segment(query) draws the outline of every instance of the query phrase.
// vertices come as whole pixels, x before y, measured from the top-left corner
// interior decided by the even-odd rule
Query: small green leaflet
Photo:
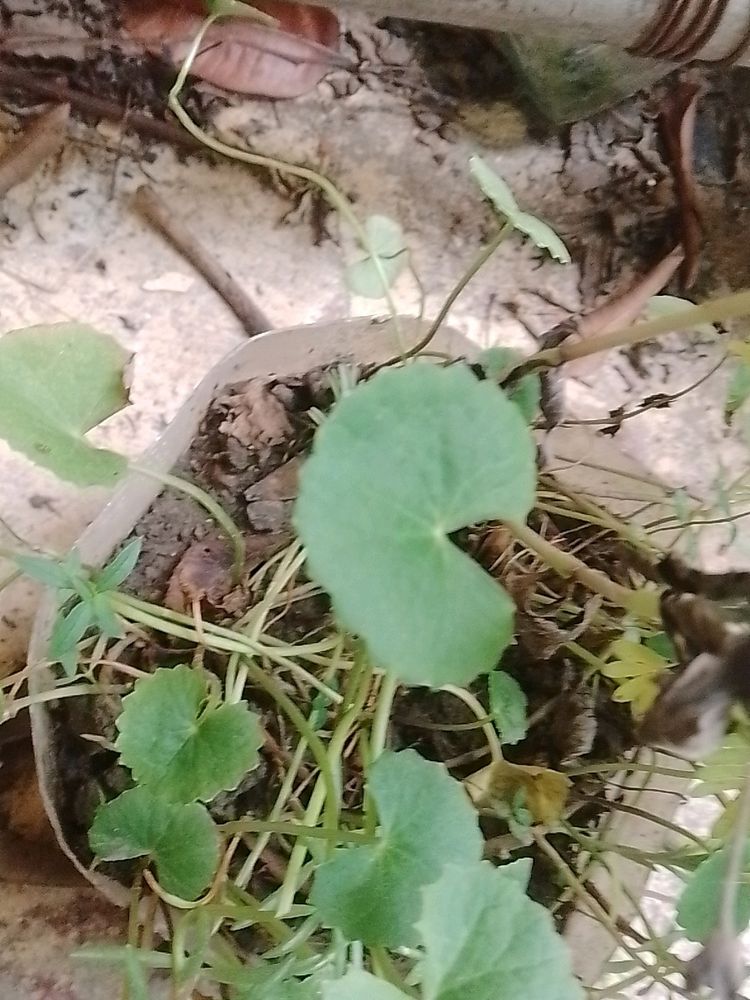
[[[402,229],[396,221],[382,215],[372,215],[365,221],[365,230],[370,245],[364,249],[368,252],[363,258],[348,266],[346,273],[346,281],[351,291],[358,295],[370,298],[382,298],[408,263],[409,257]]]
[[[142,549],[142,542],[141,538],[136,538],[123,547],[104,568],[93,574],[93,581],[98,591],[102,592],[110,590],[115,590],[130,576],[136,565]]]
[[[513,635],[513,604],[506,592],[450,540],[450,534],[467,525],[497,518],[524,522],[535,495],[535,449],[530,432],[517,407],[492,382],[480,381],[461,363],[445,368],[418,362],[406,368],[382,371],[339,401],[317,432],[311,455],[303,466],[294,524],[307,551],[309,574],[328,591],[341,624],[364,639],[373,662],[403,682],[438,687],[448,683],[463,685],[493,668]]]
[[[133,570],[141,551],[141,540],[136,539],[123,548],[107,566],[93,574],[82,567],[78,553],[72,550],[62,561],[45,556],[17,556],[16,560],[19,567],[29,577],[57,590],[61,606],[52,629],[48,654],[51,661],[60,663],[67,677],[75,676],[78,662],[77,645],[90,629],[95,628],[106,637],[117,638],[123,634],[122,625],[111,609],[107,593],[121,584]],[[76,596],[78,600],[74,603],[71,599]]]
[[[155,795],[147,788],[137,787],[127,791],[98,809],[89,833],[89,844],[95,855],[103,861],[117,861],[147,856],[153,860],[160,883],[166,891],[186,900],[195,900],[210,884],[217,867],[219,858],[219,837],[218,832],[205,807],[197,803],[183,805],[170,803]]]
[[[9,332],[0,339],[0,436],[15,450],[64,479],[77,485],[111,485],[127,468],[126,458],[111,451],[95,448],[85,440],[85,433],[127,405],[128,397],[124,382],[124,372],[128,356],[115,340],[82,324],[64,323]]]
[[[407,1000],[407,995],[389,983],[363,970],[350,969],[343,978],[326,983],[323,988],[323,1000]]]
[[[486,862],[467,865],[451,864],[444,869],[438,880],[423,891],[423,906],[418,928],[425,954],[420,967],[423,1000],[583,1000],[583,990],[573,974],[567,946],[555,931],[551,915],[545,908],[529,899],[519,882]]]
[[[522,689],[516,680],[506,672],[496,670],[488,675],[488,685],[491,714],[503,744],[514,745],[526,736],[528,726],[527,713],[527,699]]]
[[[689,939],[696,941],[706,941],[719,925],[720,900],[728,861],[728,848],[724,848],[698,866],[684,890],[678,904],[677,921]],[[744,866],[738,886],[735,913],[735,926],[738,934],[744,932],[750,921],[750,842],[746,845]]]
[[[509,399],[518,406],[527,423],[532,423],[538,415],[541,403],[541,381],[539,375],[534,373],[524,376],[506,390]],[[497,346],[486,349],[478,356],[477,362],[484,370],[488,378],[500,383],[523,358],[521,352],[511,348]]]
[[[136,781],[172,802],[208,801],[221,791],[234,789],[248,771],[257,764],[262,737],[258,717],[250,712],[246,703],[226,704],[210,694],[206,675],[185,665],[171,668],[159,668],[151,675],[136,682],[133,692],[123,699],[123,710],[116,722],[119,734],[115,745],[125,766],[130,768]]]
[[[727,735],[724,739],[723,745],[702,764],[697,767],[695,776],[698,783],[690,791],[690,796],[699,797],[718,794],[722,795],[731,791],[740,789],[744,783],[750,762],[750,743],[747,737],[740,732],[735,732]]]
[[[436,878],[448,862],[480,860],[482,852],[482,841],[476,814],[460,784],[448,775],[443,766],[425,760],[411,749],[397,753],[384,752],[371,769],[367,788],[376,805],[380,826],[377,845],[340,850],[316,872],[310,899],[327,925],[339,928],[350,940],[360,940],[366,944],[393,947],[416,944],[415,924],[420,912],[420,890]]]
[[[474,155],[470,159],[470,174],[498,213],[511,223],[515,229],[528,236],[537,247],[546,251],[555,259],[564,264],[571,263],[570,254],[563,242],[549,225],[532,215],[521,210],[509,186],[483,159]]]

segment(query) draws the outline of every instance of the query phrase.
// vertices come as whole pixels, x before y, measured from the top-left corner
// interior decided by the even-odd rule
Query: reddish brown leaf
[[[277,0],[259,0],[254,7],[276,19],[278,27],[267,27],[245,18],[224,18],[207,31],[201,52],[192,63],[192,74],[219,87],[240,93],[273,98],[297,97],[313,88],[338,60],[336,54],[339,32],[338,20],[332,12],[320,7]],[[156,5],[153,0],[125,0],[122,21],[125,31],[152,52],[180,65],[205,16],[205,8],[201,0],[164,0]]]
[[[214,538],[208,538],[190,544],[175,568],[169,580],[165,601],[166,607],[183,613],[190,610],[195,604],[205,601],[214,608],[218,608],[233,589],[232,568],[232,553],[227,544],[222,540]]]

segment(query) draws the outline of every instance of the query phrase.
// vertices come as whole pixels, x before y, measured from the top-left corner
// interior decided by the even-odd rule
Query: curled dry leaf
[[[692,287],[698,275],[700,249],[702,240],[702,217],[698,197],[698,187],[694,173],[694,139],[697,102],[701,88],[692,82],[682,81],[672,90],[664,104],[659,119],[660,128],[667,151],[670,170],[673,176],[678,205],[681,240],[685,255],[681,273],[681,284],[684,291]]]
[[[268,27],[248,18],[230,17],[217,22],[206,33],[202,49],[191,66],[192,74],[216,86],[239,93],[272,98],[294,98],[312,89],[334,65],[341,64],[337,54],[339,30],[338,19],[331,11],[307,4],[290,3],[283,0],[258,0],[252,7],[276,19],[278,27]],[[123,5],[122,22],[125,32],[155,54],[164,56],[176,66],[181,64],[206,15],[203,0],[164,0],[157,4],[150,0],[128,0]]]
[[[561,817],[566,804],[571,782],[566,775],[547,768],[514,764],[500,759],[464,781],[467,791],[477,807],[491,809],[498,803],[511,805],[520,793],[523,797],[523,804],[530,814],[534,823],[539,823],[548,826],[554,825]]]
[[[167,607],[178,612],[189,612],[195,604],[205,602],[215,608],[221,607],[233,588],[232,571],[233,560],[230,548],[222,539],[209,537],[192,543],[185,552],[175,568],[169,580],[165,601]]]
[[[273,447],[283,445],[291,435],[292,428],[287,411],[283,404],[268,388],[261,380],[254,379],[245,384],[240,393],[228,395],[222,402],[229,403],[233,415],[221,424],[219,431],[226,436],[235,438],[241,444],[257,452],[258,459],[262,461],[267,458]]]

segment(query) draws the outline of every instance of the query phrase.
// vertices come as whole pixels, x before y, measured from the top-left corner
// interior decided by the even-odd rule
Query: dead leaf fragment
[[[312,89],[332,67],[340,62],[336,55],[339,33],[338,18],[330,11],[320,7],[277,0],[259,0],[251,6],[276,20],[278,27],[268,27],[250,19],[239,17],[224,18],[212,26],[205,35],[203,49],[194,60],[191,70],[192,74],[218,87],[239,93],[274,98],[294,98]],[[150,0],[128,0],[124,7],[122,20],[124,31],[154,54],[164,56],[176,66],[181,65],[205,17],[205,10],[202,0],[164,0],[157,4]]]
[[[291,437],[293,429],[286,410],[282,402],[273,394],[262,380],[254,379],[248,382],[241,393],[228,399],[234,414],[220,425],[220,432],[234,438],[242,444],[257,451],[261,459],[267,456],[273,446],[284,444]]]
[[[208,538],[192,543],[185,552],[175,568],[169,580],[164,604],[170,609],[183,613],[188,612],[198,604],[205,602],[215,608],[223,607],[223,603],[234,587],[232,575],[233,561],[231,549],[222,539]]]
[[[542,767],[519,765],[503,760],[492,764],[471,776],[465,783],[470,796],[478,808],[491,808],[499,802],[512,807],[519,792],[523,793],[523,803],[535,822],[550,827],[561,819],[571,785],[570,779],[562,773]]]
[[[679,211],[681,241],[685,255],[681,273],[681,283],[683,291],[689,290],[697,278],[702,237],[702,217],[698,196],[698,187],[694,173],[694,139],[697,103],[701,88],[693,82],[681,81],[670,93],[665,102],[659,117],[660,129],[667,149],[669,166],[673,176]]]

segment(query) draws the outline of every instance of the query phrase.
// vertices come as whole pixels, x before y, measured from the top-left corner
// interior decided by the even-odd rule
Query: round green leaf
[[[383,215],[372,215],[365,221],[365,229],[369,242],[370,253],[362,259],[352,264],[347,268],[346,279],[351,291],[362,296],[372,298],[382,298],[401,272],[408,262],[408,250],[405,244],[403,232],[399,223]]]
[[[487,861],[470,865],[448,865],[436,882],[423,890],[423,908],[418,927],[425,953],[421,964],[422,1000],[583,1000],[583,990],[573,974],[567,947],[556,932],[551,915],[545,908],[529,899],[516,878],[506,875]]]
[[[432,881],[448,862],[480,860],[483,844],[476,815],[460,783],[451,778],[442,766],[425,760],[412,750],[397,753],[385,752],[372,767],[367,787],[376,805],[380,824],[379,839],[377,845],[340,850],[317,871],[310,899],[328,925],[339,928],[350,940],[359,940],[369,945],[397,946],[414,944],[416,940],[415,925],[420,909],[419,890]]]
[[[118,861],[146,856],[153,860],[160,883],[166,891],[187,900],[194,900],[210,886],[219,861],[219,836],[216,827],[204,806],[197,803],[182,805],[168,802],[144,788],[137,787],[127,791],[98,809],[89,833],[90,848],[103,861]]]
[[[132,770],[134,779],[169,800],[177,802],[208,801],[221,791],[235,789],[246,773],[257,764],[262,735],[258,718],[245,703],[225,704],[210,696],[205,675],[187,666],[158,669],[151,675],[136,682],[133,692],[123,699],[123,710],[116,723],[119,735],[115,745],[125,765]]]
[[[86,432],[127,405],[128,401],[123,375],[128,356],[115,340],[82,324],[64,323],[13,331],[0,338],[0,436],[14,449],[64,479],[79,485],[110,484],[128,467],[124,457],[108,450],[94,448],[83,438]]]
[[[680,898],[677,913],[677,922],[684,930],[686,936],[691,940],[705,942],[719,925],[721,896],[728,863],[728,850],[724,848],[699,865],[691,877]],[[750,841],[745,848],[744,866],[740,875],[735,908],[735,926],[738,933],[742,933],[750,922]]]
[[[375,663],[404,682],[440,686],[447,683],[464,684],[493,668],[512,637],[513,603],[504,590],[450,541],[449,534],[470,524],[496,518],[524,521],[532,505],[535,486],[535,451],[531,435],[519,411],[494,384],[479,381],[464,364],[444,368],[418,363],[402,369],[383,371],[342,399],[317,433],[312,454],[303,467],[294,523],[307,550],[309,572],[330,594],[340,623],[363,638]]]

